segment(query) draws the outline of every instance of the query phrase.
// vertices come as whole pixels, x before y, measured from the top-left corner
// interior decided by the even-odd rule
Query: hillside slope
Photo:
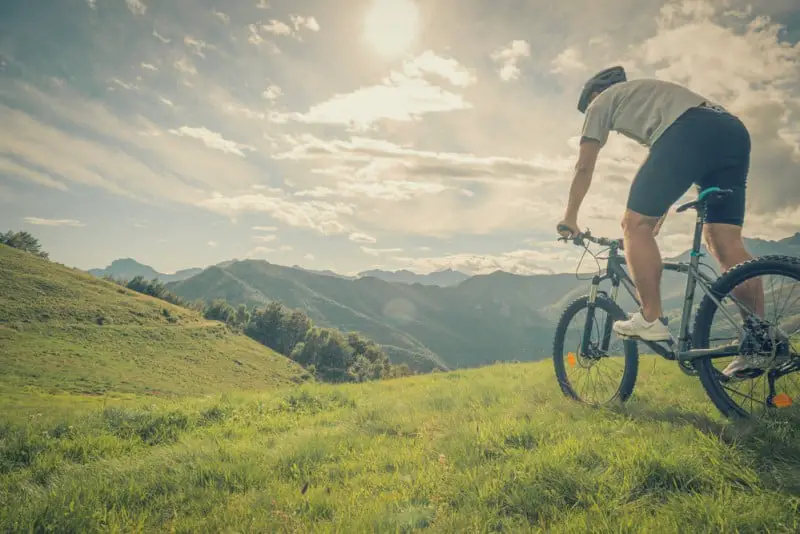
[[[60,416],[30,418],[30,412],[0,412],[0,489],[0,531],[116,532],[523,532],[718,533],[749,532],[797,533],[800,527],[800,424],[766,424],[738,427],[720,420],[697,380],[681,374],[674,363],[643,361],[635,396],[624,409],[594,410],[568,402],[558,390],[551,362],[501,365],[387,381],[337,386],[314,384],[286,391],[167,402],[162,400]]]
[[[221,323],[207,321],[194,312],[142,295],[78,271],[40,259],[5,246],[0,246],[0,363],[3,369],[0,382],[4,387],[32,386],[49,391],[64,391],[93,394],[106,392],[205,393],[234,389],[260,389],[299,381],[307,374],[301,367],[246,337],[229,332]]]

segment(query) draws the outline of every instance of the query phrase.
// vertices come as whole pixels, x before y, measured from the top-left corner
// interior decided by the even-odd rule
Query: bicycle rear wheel
[[[618,337],[611,329],[613,321],[627,319],[626,314],[616,303],[599,294],[593,306],[589,306],[589,296],[579,297],[567,307],[560,318],[556,331],[553,356],[555,372],[562,392],[568,397],[586,404],[596,406],[617,402],[624,403],[633,391],[638,371],[638,354],[636,342]]]
[[[702,384],[713,403],[726,416],[732,419],[771,416],[779,411],[793,418],[800,415],[793,401],[800,401],[800,259],[783,256],[765,256],[739,265],[729,270],[713,284],[712,293],[720,302],[726,313],[706,294],[696,313],[694,332],[694,348],[700,349],[742,343],[741,327],[747,337],[742,353],[762,363],[763,369],[746,371],[733,378],[726,377],[722,372],[736,357],[704,357],[694,361]],[[762,318],[754,314],[756,305],[752,295],[762,291],[764,296]]]

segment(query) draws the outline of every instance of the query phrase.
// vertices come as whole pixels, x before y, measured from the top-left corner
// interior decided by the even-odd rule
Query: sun
[[[364,20],[364,37],[367,43],[379,54],[389,57],[400,55],[410,47],[417,35],[419,23],[417,6],[413,0],[373,0]]]

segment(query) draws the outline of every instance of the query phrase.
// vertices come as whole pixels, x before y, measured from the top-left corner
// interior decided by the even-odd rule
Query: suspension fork
[[[595,275],[592,280],[588,299],[587,312],[580,349],[582,356],[587,357],[589,350],[589,342],[591,338],[591,329],[594,322],[594,317],[599,284],[601,280],[599,276]]]
[[[607,353],[610,345],[612,330],[614,319],[610,313],[608,313],[606,319],[604,326],[602,342],[601,343],[601,349],[603,353]],[[614,278],[611,293],[611,301],[616,302],[620,283],[618,279]]]

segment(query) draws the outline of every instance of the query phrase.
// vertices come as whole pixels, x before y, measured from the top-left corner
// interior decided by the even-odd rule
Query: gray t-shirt
[[[616,131],[650,148],[669,126],[686,111],[705,102],[712,103],[705,98],[680,85],[666,81],[651,79],[638,79],[616,84],[605,90],[595,98],[586,110],[582,136],[599,141],[602,147],[607,142],[609,131]]]

